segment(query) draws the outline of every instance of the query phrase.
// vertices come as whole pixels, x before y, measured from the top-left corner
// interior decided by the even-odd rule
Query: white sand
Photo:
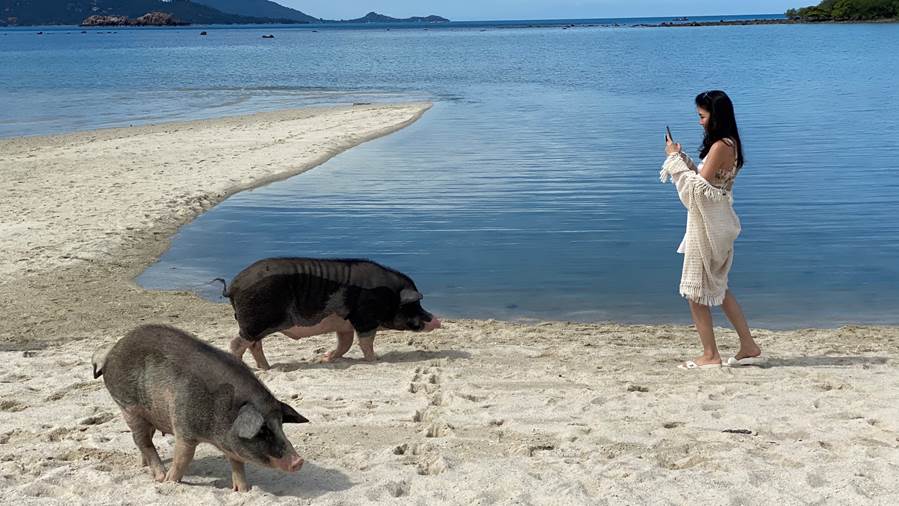
[[[138,231],[151,229],[160,222],[183,222],[235,192],[303,172],[353,145],[394,131],[416,120],[428,105],[416,104],[396,106],[363,106],[264,113],[242,117],[120,129],[112,129],[52,137],[0,140],[4,183],[0,197],[0,283],[26,272],[44,271],[81,261],[114,261],[114,253]]]
[[[380,502],[403,504],[691,504],[899,504],[899,376],[896,369],[898,329],[854,326],[831,330],[757,331],[757,338],[771,359],[768,367],[689,372],[673,367],[698,351],[693,330],[686,327],[547,322],[530,325],[489,321],[447,321],[444,328],[429,334],[383,333],[376,338],[377,364],[362,363],[355,348],[344,362],[324,366],[314,360],[334,343],[332,335],[294,341],[275,335],[265,341],[273,370],[258,374],[276,395],[312,420],[311,424],[287,426],[287,433],[307,463],[297,475],[248,465],[249,494],[231,493],[229,465],[216,448],[202,445],[182,484],[154,483],[139,462],[130,434],[101,380],[91,380],[90,355],[140,322],[169,322],[223,347],[237,329],[227,305],[209,303],[187,293],[145,292],[130,280],[163,251],[173,230],[236,190],[300,172],[346,148],[414,122],[427,103],[282,112],[218,120],[0,141],[0,359],[0,501],[4,504],[354,504]],[[167,465],[172,454],[173,437],[157,435],[155,441]],[[734,333],[719,329],[721,348],[734,350]],[[749,434],[722,432],[728,429],[749,430]]]

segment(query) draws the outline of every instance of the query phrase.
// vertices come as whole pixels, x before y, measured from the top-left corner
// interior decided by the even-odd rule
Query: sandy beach
[[[364,363],[357,347],[337,364],[321,364],[316,359],[335,343],[332,335],[294,341],[278,335],[266,339],[266,352],[274,367],[257,375],[275,394],[313,422],[284,428],[307,464],[295,475],[250,465],[247,476],[254,488],[246,494],[231,492],[229,463],[214,446],[201,445],[183,483],[155,483],[140,463],[131,435],[102,381],[92,379],[90,355],[142,322],[174,324],[223,349],[238,330],[229,305],[205,301],[191,293],[144,291],[132,280],[165,250],[175,230],[233,193],[304,172],[346,149],[409,125],[429,109],[427,103],[306,109],[211,120],[0,140],[0,377],[0,502],[7,504],[368,504],[899,504],[899,327],[853,327],[755,332],[769,359],[767,366],[695,372],[674,367],[699,352],[694,330],[686,326],[444,320],[444,328],[427,334],[385,332],[376,338],[377,364]],[[172,456],[174,437],[156,435],[154,442],[167,466]],[[729,329],[717,329],[723,354],[736,350],[736,335]]]

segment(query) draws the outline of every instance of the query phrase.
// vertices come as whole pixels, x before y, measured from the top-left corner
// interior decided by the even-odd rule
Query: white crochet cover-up
[[[694,170],[695,165],[687,154],[680,152],[668,156],[661,169],[660,180],[664,183],[670,178],[676,188],[679,198],[687,210],[686,234],[678,252],[683,253],[684,257],[679,293],[684,297],[694,302],[709,306],[722,305],[728,285],[728,276],[733,260],[733,245],[741,230],[740,221],[733,208],[732,193],[711,184]]]

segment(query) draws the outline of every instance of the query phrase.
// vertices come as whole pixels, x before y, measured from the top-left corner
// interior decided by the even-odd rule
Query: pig
[[[262,339],[272,333],[279,332],[293,339],[333,332],[337,334],[337,347],[322,358],[325,363],[341,358],[350,348],[355,334],[366,361],[376,361],[372,342],[378,329],[430,331],[440,327],[440,321],[420,306],[422,296],[409,276],[369,260],[355,259],[267,258],[254,263],[236,275],[229,287],[223,279],[217,278],[223,285],[222,296],[230,299],[239,328],[239,336],[231,340],[230,349],[240,360],[248,348],[258,367],[263,370],[271,368],[262,349]]]
[[[180,481],[193,457],[196,446],[201,442],[210,443],[222,451],[229,460],[232,468],[232,490],[243,492],[251,488],[246,479],[244,464],[249,462],[290,472],[298,471],[304,462],[282,431],[282,423],[307,423],[307,419],[283,402],[278,401],[243,362],[179,329],[164,325],[142,325],[131,331],[109,348],[97,350],[93,357],[94,379],[102,376],[107,389],[119,407],[141,454],[141,465],[147,465],[156,481]],[[167,473],[152,441],[156,430],[175,435],[174,459]]]

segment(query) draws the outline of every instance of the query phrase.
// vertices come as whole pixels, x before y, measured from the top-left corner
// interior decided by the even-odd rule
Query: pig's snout
[[[287,470],[290,472],[294,472],[299,471],[304,463],[303,459],[297,455],[294,455],[291,459]]]
[[[299,471],[304,463],[304,460],[298,454],[294,453],[278,459],[271,459],[273,466],[286,472],[294,472]]]
[[[431,331],[440,328],[441,324],[440,320],[436,317],[432,317],[431,321],[426,322],[424,327],[421,331]]]

